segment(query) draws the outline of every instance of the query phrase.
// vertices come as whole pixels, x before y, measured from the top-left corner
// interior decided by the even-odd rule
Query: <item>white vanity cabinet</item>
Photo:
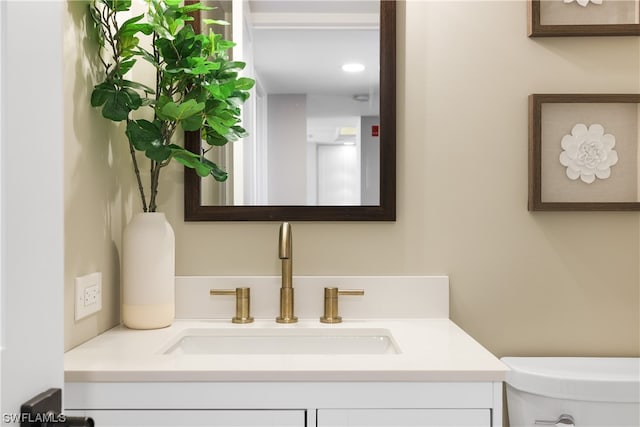
[[[443,427],[475,427],[491,425],[491,411],[487,409],[344,409],[340,410],[317,410],[317,427],[430,427],[434,426]]]
[[[502,427],[502,382],[270,382],[264,382],[209,382],[67,383],[65,388],[64,413],[68,415],[92,416],[99,427],[169,426],[258,427]]]
[[[303,427],[309,426],[322,427],[470,427],[491,426],[491,411],[478,409],[320,409],[315,411],[316,423],[312,424],[311,416],[307,419],[307,411],[299,410],[131,410],[101,410],[67,411],[66,415],[75,416],[92,417],[99,427],[174,427],[178,426],[191,427]]]
[[[68,411],[64,414],[71,416],[80,416],[93,418],[97,426],[102,427],[228,427],[306,427],[306,414],[304,410],[161,410],[135,410],[111,409],[109,410],[96,410]]]
[[[309,417],[305,410],[102,410],[68,411],[66,415],[75,416],[92,417],[98,426],[103,427],[267,427],[437,427],[478,427],[491,425],[491,411],[487,409],[317,409],[315,413],[315,424],[313,424],[314,410],[309,411]]]

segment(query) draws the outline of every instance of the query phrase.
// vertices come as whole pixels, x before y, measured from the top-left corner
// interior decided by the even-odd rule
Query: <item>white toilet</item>
[[[565,427],[640,427],[640,358],[586,358],[562,357],[556,358],[534,357],[505,357],[501,359],[511,370],[507,376],[507,407],[511,427],[531,427],[543,425]]]

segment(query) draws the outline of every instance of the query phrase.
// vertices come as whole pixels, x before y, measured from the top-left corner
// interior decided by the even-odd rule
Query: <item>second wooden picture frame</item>
[[[529,200],[528,207],[530,211],[596,211],[640,211],[640,94],[534,94],[529,96]]]
[[[528,36],[533,37],[582,36],[640,36],[640,0],[528,0]]]

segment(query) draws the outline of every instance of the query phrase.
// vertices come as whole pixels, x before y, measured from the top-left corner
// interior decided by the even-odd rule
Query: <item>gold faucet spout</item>
[[[279,259],[287,259],[291,258],[292,252],[292,242],[291,227],[289,223],[285,222],[280,225],[279,240]]]
[[[279,235],[279,257],[282,262],[282,283],[280,291],[280,316],[276,318],[276,322],[281,323],[293,323],[297,322],[297,318],[294,314],[294,296],[293,283],[292,260],[292,235],[290,223],[285,222],[281,224]]]
[[[282,288],[290,288],[293,286],[292,279],[292,236],[291,227],[288,222],[283,222],[280,227],[279,238],[279,257],[282,261]]]
[[[280,259],[284,259],[291,258],[291,225],[287,222],[283,222],[280,226],[280,240],[278,246],[280,255]]]

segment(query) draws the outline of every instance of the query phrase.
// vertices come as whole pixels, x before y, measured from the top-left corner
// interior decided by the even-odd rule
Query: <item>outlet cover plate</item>
[[[102,277],[100,272],[96,272],[85,276],[75,278],[75,320],[79,320],[101,310],[102,306]]]

